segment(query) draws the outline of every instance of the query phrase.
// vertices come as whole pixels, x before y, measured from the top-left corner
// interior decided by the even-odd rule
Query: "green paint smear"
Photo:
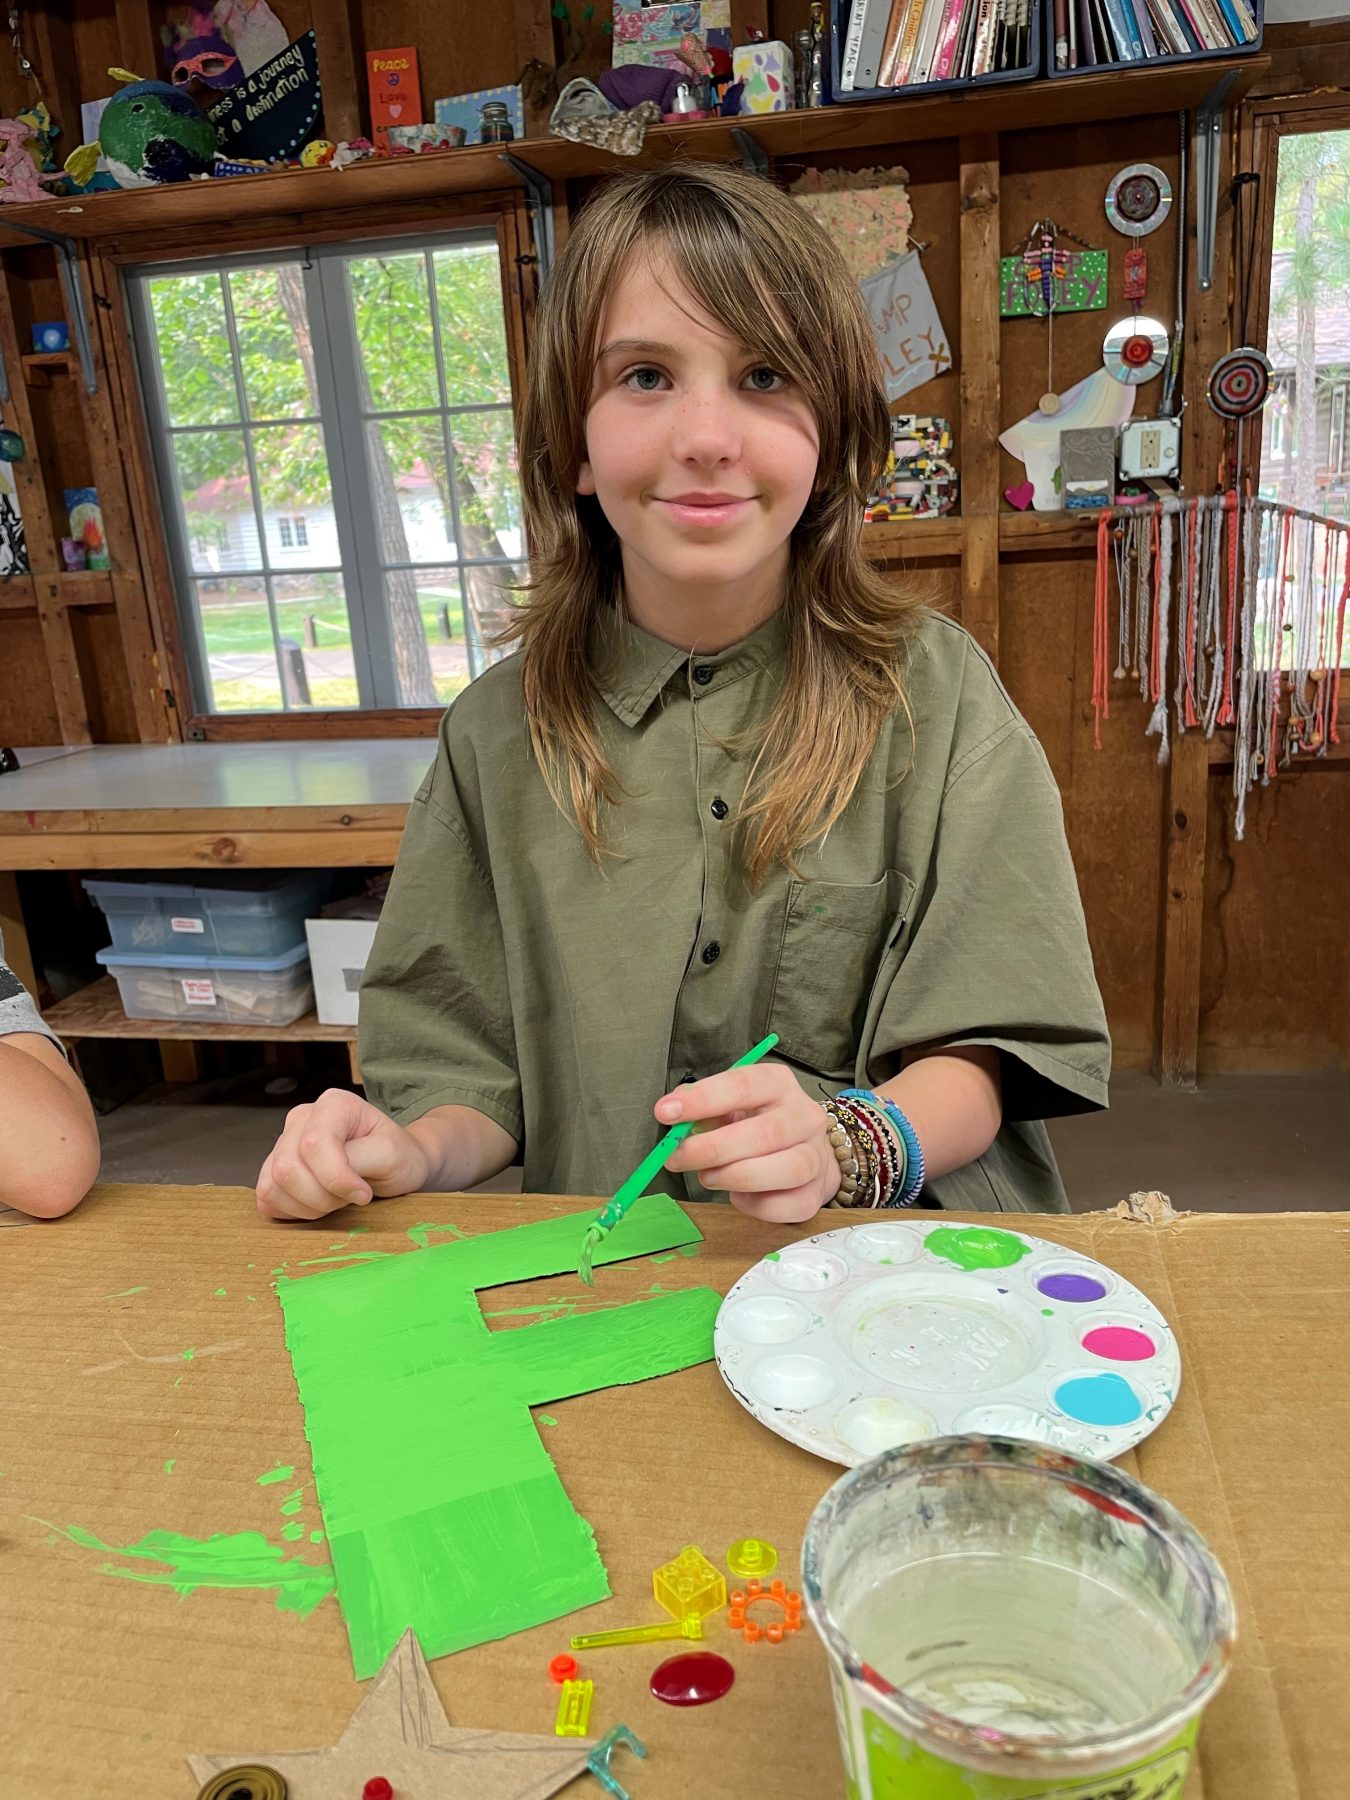
[[[925,1239],[925,1247],[932,1253],[948,1260],[963,1270],[988,1269],[1012,1266],[1031,1253],[1031,1246],[1009,1232],[983,1227],[956,1228],[943,1227],[929,1232]]]
[[[282,1528],[281,1534],[284,1540],[295,1542],[304,1535],[305,1529],[303,1523],[297,1520],[287,1522]]]
[[[106,1299],[131,1296],[148,1291],[148,1287],[144,1286],[136,1286],[103,1297]]]
[[[223,1286],[214,1291],[213,1297],[227,1297],[227,1291]]]
[[[536,1417],[538,1423],[548,1427],[552,1427],[556,1426],[558,1422],[555,1416],[545,1413],[540,1412]]]
[[[163,1466],[165,1475],[171,1475],[176,1463],[176,1459],[167,1459]]]
[[[324,1541],[325,1535],[323,1531],[318,1529],[310,1530],[309,1537],[309,1541],[315,1545]]]
[[[79,1546],[141,1563],[165,1564],[161,1570],[101,1563],[98,1572],[151,1585],[167,1586],[184,1596],[203,1588],[262,1591],[277,1589],[277,1609],[307,1617],[334,1589],[332,1566],[308,1564],[287,1556],[284,1549],[267,1541],[261,1533],[217,1534],[203,1541],[167,1531],[149,1531],[136,1545],[112,1546],[80,1527],[52,1527]]]
[[[780,1253],[775,1251],[767,1253],[764,1259],[771,1262],[778,1262],[780,1259]]]
[[[257,1485],[270,1485],[291,1479],[295,1473],[292,1465],[279,1465],[257,1478]]]
[[[459,1240],[465,1240],[471,1235],[453,1223],[440,1224],[429,1222],[422,1222],[407,1229],[407,1237],[421,1248],[427,1248],[432,1234],[441,1233],[448,1234]]]
[[[184,1350],[182,1353],[183,1360],[190,1361],[194,1359],[196,1355],[195,1346]]]
[[[281,1502],[279,1509],[283,1515],[293,1515],[301,1511],[302,1501],[302,1489],[296,1489]]]
[[[528,1410],[568,1396],[668,1373],[709,1359],[720,1296],[706,1287],[544,1320],[518,1329],[490,1332],[475,1290],[574,1271],[591,1210],[534,1224],[419,1247],[419,1253],[319,1273],[281,1286],[279,1295],[313,1457],[314,1477],[358,1679],[374,1674],[410,1625],[429,1659],[563,1616],[608,1596],[609,1584],[590,1526],[575,1512]],[[665,1195],[640,1199],[597,1249],[596,1267],[701,1241],[697,1226]]]
[[[344,1249],[339,1251],[300,1261],[297,1266],[304,1267],[319,1265],[376,1260],[385,1258],[394,1253],[381,1251],[366,1251],[350,1249]]]

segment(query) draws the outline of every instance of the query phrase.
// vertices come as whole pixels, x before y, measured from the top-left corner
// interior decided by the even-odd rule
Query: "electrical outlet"
[[[1128,480],[1155,477],[1174,477],[1179,473],[1180,453],[1179,420],[1165,418],[1154,420],[1132,420],[1122,428],[1119,449],[1119,464],[1121,477]]]

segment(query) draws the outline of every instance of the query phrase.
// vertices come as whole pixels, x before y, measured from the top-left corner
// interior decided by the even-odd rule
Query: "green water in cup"
[[[827,1495],[810,1522],[802,1558],[807,1609],[831,1656],[849,1800],[1179,1800],[1201,1711],[1224,1677],[1233,1644],[1233,1614],[1226,1580],[1201,1538],[1173,1508],[1113,1467],[1007,1438],[964,1437],[933,1440],[891,1451],[848,1473]]]

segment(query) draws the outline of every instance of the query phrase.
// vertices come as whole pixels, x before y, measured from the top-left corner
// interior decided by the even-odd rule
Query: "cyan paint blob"
[[[1074,1378],[1062,1383],[1055,1391],[1054,1400],[1064,1413],[1078,1421],[1093,1426],[1121,1426],[1137,1420],[1143,1412],[1142,1403],[1128,1382],[1114,1372]]]

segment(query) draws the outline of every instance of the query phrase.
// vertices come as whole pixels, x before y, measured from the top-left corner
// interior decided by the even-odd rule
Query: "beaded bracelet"
[[[854,1101],[839,1103],[850,1112],[870,1138],[877,1158],[878,1174],[875,1194],[872,1201],[874,1207],[883,1203],[892,1190],[896,1180],[898,1155],[892,1129],[879,1113]]]
[[[827,1136],[840,1168],[840,1184],[834,1199],[839,1206],[855,1205],[862,1174],[862,1161],[851,1134],[838,1110],[826,1101],[824,1105],[828,1117]]]
[[[903,1159],[901,1168],[893,1186],[880,1200],[881,1207],[890,1209],[911,1207],[920,1196],[925,1182],[926,1172],[922,1147],[910,1121],[900,1108],[889,1098],[872,1090],[846,1088],[835,1099],[843,1105],[859,1105],[884,1118],[898,1140]]]

